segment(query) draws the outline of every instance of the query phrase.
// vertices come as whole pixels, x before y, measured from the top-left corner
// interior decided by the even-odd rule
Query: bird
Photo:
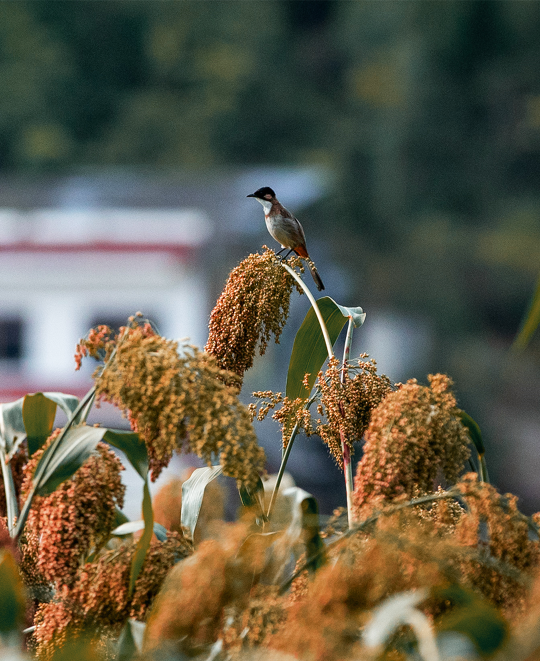
[[[288,248],[289,250],[284,259],[293,251],[300,257],[308,260],[308,267],[318,290],[322,292],[325,288],[316,268],[312,263],[307,250],[304,231],[298,219],[279,202],[273,189],[265,185],[246,197],[254,197],[263,206],[266,225],[270,234],[283,248],[276,254],[278,255]]]

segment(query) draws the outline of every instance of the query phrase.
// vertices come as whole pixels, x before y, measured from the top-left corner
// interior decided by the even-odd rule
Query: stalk
[[[326,346],[329,358],[333,358],[333,350],[328,331],[325,323],[316,301],[308,287],[295,271],[284,262],[282,260],[281,264],[285,270],[287,270],[292,277],[298,282],[306,294],[313,308],[319,322]]]
[[[11,467],[6,457],[5,453],[2,449],[0,452],[0,461],[2,465],[2,474],[5,493],[6,505],[6,510],[8,529],[10,536],[14,535],[15,522],[18,516],[18,507],[16,494]]]
[[[349,527],[353,526],[352,499],[353,487],[352,464],[349,448],[342,433],[340,433],[341,439],[347,502],[348,519]],[[300,285],[308,297],[318,319],[325,342],[329,358],[334,356],[332,346],[326,325],[315,299],[307,286],[294,270],[282,261],[281,264]],[[345,342],[341,380],[342,385],[347,377],[347,364],[350,353],[354,325],[351,317],[349,317],[347,333]],[[270,516],[274,498],[273,494],[268,516]],[[293,428],[293,434],[296,435],[297,427]],[[280,471],[286,461],[284,457]],[[276,483],[276,488],[280,484]],[[287,448],[289,451],[290,444]]]
[[[325,323],[316,301],[308,287],[295,271],[285,262],[281,261],[282,266],[297,282],[300,285],[307,296],[311,304],[319,322],[329,358],[333,357],[333,350],[328,331]],[[290,439],[284,452],[269,506],[266,518],[270,519],[275,502],[293,444],[299,429],[299,423],[296,423],[292,431]],[[315,399],[315,397],[311,397],[305,404],[305,409],[309,408]]]
[[[489,484],[489,477],[487,469],[487,465],[485,460],[485,456],[482,452],[482,454],[479,454],[479,464],[480,480]]]
[[[340,430],[340,435],[342,450],[344,474],[346,490],[347,506],[348,520],[349,530],[353,525],[353,503],[352,501],[353,487],[352,464],[350,450],[345,438],[343,430]],[[353,329],[353,319],[349,317],[347,332],[344,349],[341,376],[341,384],[344,385],[348,375],[348,369],[347,367],[352,343]]]
[[[268,508],[267,515],[268,520],[270,519],[280,486],[286,467],[292,448],[295,439],[298,433],[299,427],[299,423],[297,422],[294,427],[283,455],[281,463],[277,476],[275,485],[272,494],[270,503]],[[313,396],[305,403],[305,409],[308,409],[315,400],[315,396]]]

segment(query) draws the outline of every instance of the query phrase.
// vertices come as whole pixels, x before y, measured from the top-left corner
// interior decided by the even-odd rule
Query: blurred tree
[[[311,223],[336,219],[326,244],[357,267],[354,286],[383,303],[429,312],[446,332],[467,332],[479,322],[497,333],[504,314],[506,333],[520,320],[508,311],[524,305],[535,278],[530,268],[507,260],[505,251],[485,250],[494,227],[500,227],[500,237],[508,237],[507,228],[527,215],[540,194],[540,60],[536,37],[540,21],[539,4],[484,0],[467,2],[390,1],[268,0],[261,2],[203,2],[199,0],[130,2],[90,0],[0,2],[0,170],[20,172],[70,169],[78,165],[148,165],[186,168],[267,163],[324,163],[336,173],[335,193],[311,212]],[[500,268],[515,288],[499,288]],[[493,303],[481,307],[479,291]]]

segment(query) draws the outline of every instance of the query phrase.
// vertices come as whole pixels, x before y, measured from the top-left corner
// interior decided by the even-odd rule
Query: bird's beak
[[[245,197],[255,197],[255,194],[249,194]]]

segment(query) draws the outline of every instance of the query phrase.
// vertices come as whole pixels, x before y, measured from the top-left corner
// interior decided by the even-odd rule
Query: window
[[[23,354],[23,321],[19,318],[9,318],[7,319],[0,319],[0,360],[5,360],[16,361],[21,359]]]

